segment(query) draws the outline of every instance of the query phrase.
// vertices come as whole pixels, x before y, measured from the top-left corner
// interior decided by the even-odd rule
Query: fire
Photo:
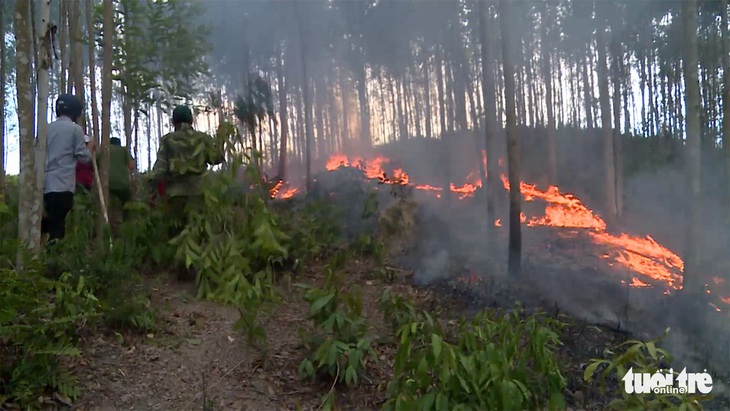
[[[283,187],[286,185],[283,179],[279,179],[276,184],[269,189],[269,194],[270,198],[289,199],[296,195],[299,191],[299,189],[295,187]]]
[[[520,216],[520,221],[529,227],[546,226],[589,230],[588,234],[594,243],[609,247],[612,251],[603,255],[609,266],[619,265],[629,269],[633,276],[629,286],[644,288],[653,286],[648,280],[654,283],[661,282],[670,287],[663,293],[670,294],[672,290],[681,290],[684,262],[678,255],[655,241],[651,236],[639,237],[623,233],[617,236],[606,232],[607,227],[606,222],[571,194],[561,193],[558,187],[552,185],[545,191],[538,189],[536,185],[520,182],[520,191],[525,201],[530,202],[538,199],[547,202],[544,215],[533,217],[528,220],[523,212]],[[368,162],[356,157],[349,161],[347,156],[336,154],[329,159],[326,166],[328,170],[334,170],[341,166],[351,166],[361,168],[369,179],[378,178],[382,181],[394,183],[386,178],[382,166],[390,161],[381,155]],[[457,194],[459,200],[473,195],[482,185],[481,178],[478,173],[473,173],[467,177],[468,182],[460,186],[450,184],[449,190]],[[412,184],[416,189],[432,193],[440,198],[444,188],[425,184],[414,184],[408,175],[401,169],[393,169],[394,180],[404,184]],[[509,191],[510,185],[507,176],[501,173],[501,179],[505,189]],[[718,286],[724,283],[723,278],[714,277],[713,282]],[[720,301],[730,305],[730,297],[719,297]],[[500,219],[495,219],[494,226],[501,227],[502,223]],[[482,159],[486,168],[486,152],[482,151]],[[504,166],[504,159],[499,159],[499,165]]]
[[[588,228],[602,231],[606,229],[606,223],[599,217],[594,215],[593,212],[580,202],[580,200],[569,194],[561,194],[557,186],[550,186],[547,191],[542,191],[536,188],[536,185],[532,185],[520,182],[520,191],[527,202],[531,201],[535,198],[541,199],[549,203],[545,211],[545,216],[538,218],[533,218],[528,222],[528,226],[550,226],[570,228]],[[501,177],[505,190],[510,190],[510,185],[506,176],[502,173]]]

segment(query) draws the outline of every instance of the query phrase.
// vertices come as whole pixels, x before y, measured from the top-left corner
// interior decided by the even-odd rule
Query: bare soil
[[[195,300],[195,284],[179,282],[166,274],[145,279],[152,294],[151,307],[158,319],[158,329],[146,335],[123,335],[116,333],[101,333],[85,338],[82,344],[83,356],[74,362],[84,394],[74,407],[79,410],[118,409],[181,410],[242,410],[319,409],[324,395],[333,387],[328,381],[315,382],[300,379],[297,369],[307,353],[302,336],[313,327],[307,317],[308,310],[299,287],[282,285],[285,301],[274,309],[273,314],[264,320],[267,335],[266,350],[252,347],[233,326],[239,315],[235,310],[211,302]],[[338,406],[344,409],[380,409],[386,398],[386,387],[391,375],[396,346],[390,330],[377,307],[377,300],[385,287],[391,287],[393,292],[413,298],[419,309],[443,308],[442,315],[457,317],[467,309],[458,295],[434,288],[424,289],[410,285],[408,273],[399,269],[394,283],[373,276],[375,265],[369,261],[350,261],[346,275],[348,286],[358,286],[361,291],[365,315],[375,335],[381,336],[375,347],[379,361],[371,363],[356,389],[336,388]],[[582,381],[582,369],[590,359],[600,356],[604,349],[624,340],[625,334],[572,322],[565,332],[560,356],[569,382],[565,397],[573,407],[584,409],[601,409],[607,400]],[[321,282],[323,270],[315,264],[293,281],[314,284]]]

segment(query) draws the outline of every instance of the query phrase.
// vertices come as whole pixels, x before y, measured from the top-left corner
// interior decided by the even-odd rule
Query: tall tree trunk
[[[303,20],[299,13],[296,1],[294,4],[294,10],[297,20],[299,30],[301,59],[302,69],[304,108],[304,115],[306,139],[305,153],[306,173],[306,185],[307,193],[310,193],[312,189],[311,164],[312,134],[313,134],[312,126],[311,111],[312,105],[309,87],[309,83],[306,45],[308,40],[308,29],[305,32]]]
[[[586,120],[587,128],[589,129],[593,128],[594,122],[593,118],[592,105],[592,90],[590,86],[588,64],[589,66],[588,52],[586,52],[585,58],[581,59],[580,63],[582,67],[583,86],[584,92],[584,103],[586,114]]]
[[[97,143],[100,142],[99,125],[99,111],[97,101],[96,69],[96,42],[92,40],[89,44],[88,49],[89,72],[92,122],[93,128],[89,134],[91,134]],[[92,6],[93,0],[87,0],[85,4],[87,31],[87,39],[94,39],[93,13]]]
[[[350,125],[349,121],[350,109],[348,89],[346,85],[346,79],[344,71],[341,71],[339,76],[342,111],[342,141],[344,152],[349,153],[351,144],[352,144],[350,137]]]
[[[83,52],[81,30],[81,15],[80,0],[71,0],[69,6],[70,6],[69,15],[70,51],[71,59],[69,64],[70,68],[70,74],[73,79],[75,94],[85,106],[85,92],[83,64],[84,61],[82,53]],[[78,121],[81,126],[86,132],[86,117],[82,116]]]
[[[68,22],[67,7],[67,2],[62,0],[58,2],[59,46],[60,61],[59,74],[60,93],[69,93],[72,84],[67,84],[67,75],[69,66],[68,61],[67,47],[68,43],[69,33],[67,22]]]
[[[697,0],[683,0],[681,13],[683,32],[683,68],[685,83],[685,91],[687,148],[686,152],[687,156],[688,200],[687,239],[683,285],[684,290],[692,294],[702,293],[703,281],[700,270],[700,255],[698,251],[702,250],[700,230],[700,215],[702,204],[701,192],[700,113],[700,93],[698,81],[697,32],[698,19]]]
[[[446,108],[446,99],[444,87],[443,65],[443,52],[440,44],[437,49],[436,63],[437,75],[437,87],[439,98],[439,114],[441,130],[440,139],[441,137],[441,144],[443,148],[442,153],[444,159],[443,166],[443,175],[444,181],[442,194],[444,201],[448,203],[450,200],[450,185],[451,181],[450,166],[450,148],[449,139],[447,135]]]
[[[358,71],[358,79],[357,83],[359,103],[360,113],[360,138],[362,143],[364,143],[364,148],[369,148],[372,144],[370,125],[370,110],[367,92],[367,75],[364,63],[362,69]]]
[[[612,53],[612,62],[611,69],[612,73],[613,97],[613,138],[614,156],[616,207],[618,221],[622,219],[623,202],[623,168],[621,126],[621,90],[622,74],[620,68],[620,62],[623,58],[623,52],[619,36],[620,28],[615,25],[612,28],[612,38],[611,43]]]
[[[519,139],[517,133],[517,125],[515,115],[515,71],[513,54],[516,48],[516,43],[510,29],[513,20],[512,13],[512,4],[507,0],[499,0],[499,15],[502,46],[502,58],[504,82],[507,146],[508,176],[510,187],[509,200],[510,206],[509,219],[508,271],[510,276],[517,277],[521,275],[521,252],[522,246],[520,217],[521,213],[520,170]]]
[[[29,240],[32,249],[39,250],[41,242],[41,223],[43,211],[43,199],[44,191],[47,140],[48,114],[49,72],[53,62],[53,48],[50,17],[50,6],[51,0],[45,0],[40,5],[40,14],[41,18],[38,61],[36,60],[38,93],[37,98],[37,137],[35,143],[35,155],[36,177],[33,200],[30,212]]]
[[[15,79],[17,98],[17,109],[20,146],[20,167],[19,186],[25,188],[19,192],[18,238],[24,246],[34,247],[30,234],[31,228],[34,223],[31,218],[32,214],[31,210],[34,202],[35,168],[34,136],[35,130],[34,91],[33,85],[32,64],[34,55],[32,51],[30,1],[22,0],[16,0],[15,5],[14,23],[16,43],[15,57],[16,73]],[[18,265],[22,267],[23,261],[21,250],[18,249]]]
[[[324,131],[324,116],[326,111],[324,108],[324,102],[325,92],[322,78],[318,76],[316,80],[313,81],[315,87],[313,87],[314,95],[314,100],[317,105],[312,107],[315,117],[316,137],[316,158],[321,158],[324,156],[326,139]]]
[[[722,17],[721,21],[722,27],[722,66],[723,78],[722,101],[722,142],[724,157],[726,180],[726,204],[730,202],[730,30],[728,30],[728,0],[721,0]]]
[[[437,88],[439,108],[440,132],[442,139],[447,129],[446,114],[446,98],[444,88],[443,63],[443,54],[440,46],[437,46],[437,52],[435,64],[437,75]]]
[[[541,56],[544,86],[545,84],[547,127],[547,147],[548,173],[549,183],[553,185],[558,185],[557,159],[555,137],[555,118],[553,108],[551,60],[550,51],[548,47],[547,24],[547,17],[544,11],[541,14]]]
[[[6,181],[5,162],[5,128],[6,88],[6,62],[5,23],[5,17],[4,13],[5,7],[5,0],[0,0],[0,202],[5,202]]]
[[[606,32],[605,27],[602,26],[597,29],[597,42],[598,64],[597,71],[599,86],[599,92],[603,146],[604,174],[604,187],[606,214],[607,220],[612,223],[616,222],[617,218],[616,193],[615,184],[616,173],[614,159],[614,152],[610,100],[608,78],[608,72],[606,59],[607,51],[605,42]]]
[[[480,0],[479,5],[479,21],[482,68],[482,90],[484,106],[485,126],[485,136],[487,160],[486,169],[486,199],[488,233],[488,238],[491,244],[494,238],[494,224],[496,220],[495,209],[496,186],[498,174],[498,154],[496,150],[496,140],[498,133],[497,120],[495,83],[494,83],[493,52],[488,34],[487,16],[488,4]]]
[[[432,127],[432,119],[431,96],[430,67],[429,60],[429,56],[424,52],[425,57],[423,62],[424,74],[424,82],[423,86],[425,89],[425,110],[426,114],[425,121],[425,132],[427,138],[433,138]]]
[[[109,144],[111,132],[111,110],[112,88],[112,74],[114,31],[114,7],[113,0],[103,0],[103,26],[102,30],[103,44],[102,71],[102,82],[101,89],[102,95],[101,142],[100,146],[101,154],[101,161],[99,165],[99,177],[101,182],[103,197],[105,200],[109,200]],[[105,226],[106,221],[102,220],[103,216],[108,212],[108,201],[105,201],[106,210],[102,210],[100,217],[101,222],[99,225],[100,229]]]
[[[289,137],[287,95],[287,91],[284,74],[285,70],[284,64],[285,64],[284,56],[280,56],[278,60],[277,71],[279,106],[280,128],[281,138],[279,159],[278,172],[279,178],[286,179],[287,147]]]

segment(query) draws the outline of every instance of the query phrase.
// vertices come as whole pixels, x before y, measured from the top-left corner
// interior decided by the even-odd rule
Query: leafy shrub
[[[621,381],[631,367],[634,373],[646,373],[653,374],[672,362],[672,356],[658,345],[666,336],[670,329],[667,329],[663,335],[658,338],[648,342],[630,340],[621,344],[614,350],[605,350],[610,359],[593,359],[584,372],[584,381],[593,381],[597,377],[600,393],[606,393],[606,383],[609,378],[618,386],[622,386]],[[621,388],[621,397],[613,399],[608,406],[613,409],[639,409],[646,410],[663,409],[702,410],[701,402],[710,399],[700,394],[653,393],[638,395],[625,393]],[[680,372],[674,371],[675,377]]]
[[[417,321],[403,324],[397,332],[400,343],[396,356],[394,378],[388,387],[389,398],[384,409],[395,410],[431,410],[478,409],[489,410],[522,409],[564,409],[563,389],[566,383],[559,369],[555,352],[560,343],[557,332],[561,324],[538,314],[522,319],[516,309],[511,314],[480,312],[470,323],[462,320],[458,328],[458,336],[454,342],[447,341],[441,325],[427,313],[420,314]]]
[[[84,276],[79,276],[74,283],[66,273],[57,281],[45,278],[42,274],[42,267],[37,260],[28,259],[25,270],[20,273],[4,266],[0,268],[0,319],[0,405],[9,402],[21,407],[30,407],[41,395],[50,390],[73,400],[80,396],[73,375],[62,367],[62,357],[79,356],[77,332],[89,320],[95,317],[97,300],[90,292]]]
[[[236,181],[236,175],[245,158],[250,165],[253,160],[247,156],[242,158],[231,153],[232,159],[224,169],[216,173],[208,173],[203,193],[204,203],[200,212],[194,214],[179,236],[170,241],[177,249],[176,259],[197,270],[196,282],[198,287],[198,297],[220,302],[234,307],[241,313],[237,325],[251,340],[265,338],[265,330],[257,321],[262,310],[278,299],[274,286],[273,269],[276,263],[281,263],[288,255],[287,242],[291,239],[279,228],[277,216],[267,204],[268,195],[261,190],[254,190],[244,194],[239,206],[228,190]],[[261,180],[257,168],[249,166],[245,168],[244,177],[251,183],[261,185]]]
[[[359,375],[365,368],[365,362],[368,356],[375,360],[375,356],[371,344],[371,338],[366,335],[368,326],[362,315],[362,301],[356,292],[341,294],[335,274],[330,270],[322,288],[316,288],[305,285],[299,285],[307,290],[304,297],[310,308],[310,318],[315,326],[320,332],[314,335],[309,343],[317,347],[309,357],[302,361],[299,369],[302,374],[312,378],[322,374],[328,375],[334,379],[337,384],[343,382],[348,386],[357,384]],[[344,299],[345,307],[340,307]]]
[[[105,229],[105,235],[101,241],[92,240],[94,235],[95,215],[90,198],[90,193],[78,193],[75,198],[74,211],[69,215],[66,236],[45,258],[52,274],[69,273],[74,282],[80,275],[85,277],[88,285],[98,299],[105,323],[116,328],[130,327],[142,331],[154,328],[155,322],[153,314],[149,310],[149,299],[145,292],[138,269],[146,264],[147,258],[143,257],[150,254],[156,245],[139,239],[145,235],[149,238],[159,237],[159,233],[164,230],[164,225],[153,225],[158,216],[150,212],[131,218],[123,223],[119,230],[124,234],[119,238],[112,240],[109,231]],[[138,232],[134,231],[147,226],[147,231]]]

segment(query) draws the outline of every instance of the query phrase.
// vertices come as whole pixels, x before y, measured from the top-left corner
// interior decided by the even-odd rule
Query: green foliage
[[[510,314],[485,311],[477,314],[471,322],[461,321],[455,341],[449,343],[440,324],[427,313],[423,313],[400,327],[397,333],[400,343],[396,358],[393,381],[388,386],[389,397],[384,409],[397,410],[423,409],[452,410],[482,409],[487,410],[520,409],[564,409],[562,391],[566,383],[559,369],[555,352],[560,343],[557,332],[562,324],[538,314],[523,319],[516,309]],[[409,316],[408,309],[399,310]]]
[[[324,374],[333,378],[336,383],[344,383],[348,386],[358,384],[360,374],[365,370],[367,356],[376,360],[371,344],[372,340],[366,335],[368,326],[362,315],[362,302],[357,292],[341,293],[338,280],[333,271],[329,271],[324,285],[320,288],[315,288],[304,285],[299,285],[307,290],[304,297],[310,308],[310,318],[315,326],[319,331],[309,342],[317,347],[309,357],[303,360],[299,367],[300,373],[311,378]],[[344,307],[340,306],[344,299]]]
[[[663,364],[668,364],[672,362],[672,356],[665,350],[657,346],[665,338],[669,331],[668,328],[663,335],[649,342],[630,340],[621,344],[614,350],[606,350],[605,354],[611,359],[593,359],[584,372],[584,381],[593,381],[597,377],[600,392],[605,394],[607,379],[611,378],[612,382],[618,381],[618,385],[622,385],[621,380],[626,374],[629,368],[633,368],[633,373],[647,373],[652,374],[663,368]],[[609,402],[610,409],[631,409],[654,410],[662,409],[695,410],[703,410],[701,402],[710,398],[699,394],[654,393],[638,395],[626,393],[621,389],[622,396]],[[616,377],[615,381],[610,377]],[[675,371],[675,375],[680,374]]]
[[[280,229],[277,217],[267,204],[268,195],[259,190],[243,194],[242,201],[237,202],[228,190],[236,181],[236,177],[244,159],[230,152],[232,159],[220,173],[208,172],[203,192],[204,200],[201,210],[191,215],[189,223],[171,243],[177,248],[176,258],[188,267],[193,267],[197,272],[198,297],[225,303],[238,309],[241,316],[238,325],[250,339],[265,338],[264,329],[256,322],[262,310],[278,299],[274,284],[274,267],[288,257],[287,243],[291,239]],[[256,167],[246,167],[244,174],[246,181],[253,183],[262,181]]]
[[[396,331],[405,324],[413,322],[417,319],[417,313],[412,301],[410,301],[399,295],[392,293],[390,289],[386,287],[378,301],[379,308],[383,313],[384,319],[389,322],[395,331]]]
[[[295,268],[301,260],[316,259],[324,257],[327,253],[341,242],[342,212],[331,204],[325,201],[308,202],[297,209],[288,208],[280,213],[282,230],[291,236],[289,247],[291,251],[290,255],[296,259]]]
[[[189,100],[196,93],[195,82],[208,73],[208,67],[205,61],[205,53],[209,49],[206,38],[209,31],[207,27],[190,23],[190,16],[199,15],[202,11],[201,5],[185,0],[150,1],[130,0],[120,0],[116,6],[114,22],[118,39],[114,44],[113,79],[119,81],[120,91],[131,108],[139,109],[141,105],[159,103],[169,108],[171,100]],[[102,5],[96,8],[95,25],[97,47],[102,48],[101,27]]]
[[[160,214],[147,209],[138,214],[131,213],[130,217],[120,226],[120,231],[123,235],[111,242],[108,231],[97,247],[89,248],[94,235],[95,213],[89,193],[77,193],[75,197],[74,211],[68,217],[66,237],[46,257],[46,262],[53,274],[68,273],[74,279],[84,275],[90,288],[98,298],[105,324],[115,327],[129,327],[142,331],[154,328],[154,316],[149,310],[149,299],[142,286],[139,269],[144,267],[155,254],[160,255],[165,252],[163,242],[161,250],[153,251],[159,246],[152,241],[160,238],[166,227]],[[159,263],[166,263],[161,256]]]
[[[0,323],[0,406],[9,402],[24,408],[31,407],[41,395],[50,390],[73,400],[79,396],[75,378],[63,367],[62,358],[79,356],[78,341],[78,332],[87,322],[95,317],[97,301],[91,292],[84,276],[80,276],[74,282],[69,274],[64,274],[57,282],[43,277],[43,269],[39,260],[27,259],[25,270],[19,273],[4,263],[0,264]],[[6,240],[1,243],[8,243],[12,241]]]
[[[251,72],[248,77],[248,85],[244,96],[238,96],[235,103],[235,109],[234,113],[239,120],[248,127],[251,133],[255,135],[257,126],[268,117],[273,117],[274,111],[273,93],[268,82],[259,75]]]

